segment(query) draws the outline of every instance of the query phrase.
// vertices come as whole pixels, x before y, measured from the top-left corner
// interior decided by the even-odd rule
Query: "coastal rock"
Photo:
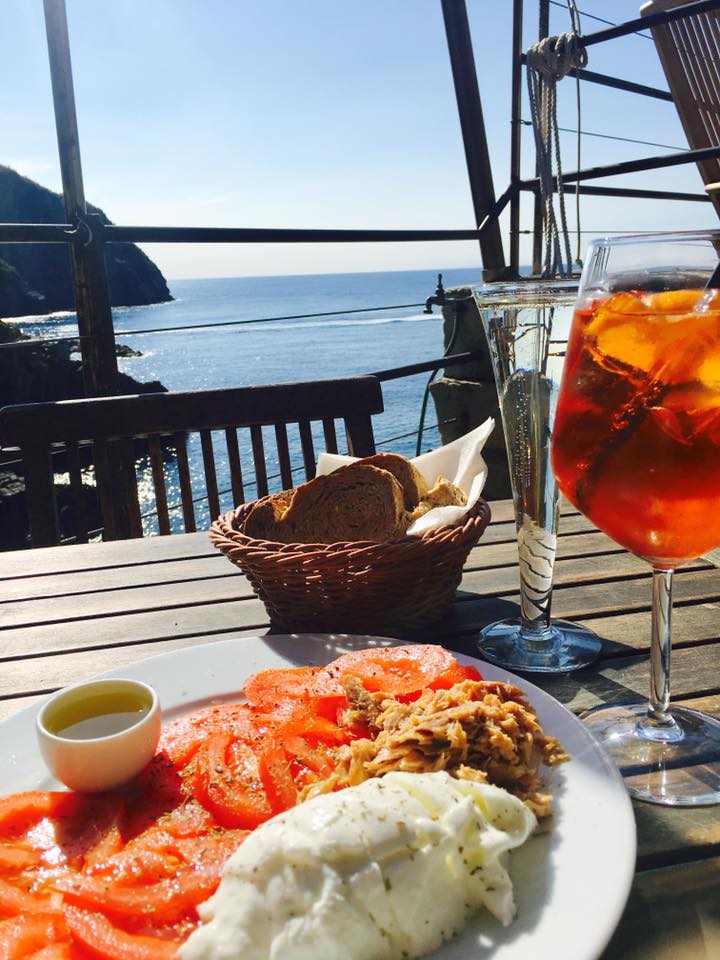
[[[46,244],[17,243],[0,245],[0,317],[12,317],[75,309],[69,248],[63,244]],[[152,261],[134,243],[107,244],[106,258],[111,304],[115,306],[144,305],[172,300],[165,278]],[[66,219],[61,196],[8,168],[0,165],[0,223],[63,223]],[[99,215],[105,224],[111,222],[101,209],[88,204],[88,210]]]

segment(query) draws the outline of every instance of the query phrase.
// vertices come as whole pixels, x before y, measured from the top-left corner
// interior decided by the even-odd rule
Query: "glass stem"
[[[648,708],[648,719],[651,723],[664,726],[675,724],[669,711],[670,693],[671,628],[672,606],[672,585],[673,569],[653,568],[652,616],[651,637],[651,663],[650,694]]]

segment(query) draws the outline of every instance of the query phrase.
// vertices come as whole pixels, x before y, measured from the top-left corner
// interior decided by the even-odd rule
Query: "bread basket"
[[[366,541],[325,544],[286,544],[250,538],[242,532],[245,521],[255,502],[242,505],[215,520],[210,531],[211,542],[246,575],[266,607],[274,628],[289,632],[334,632],[401,635],[414,632],[438,619],[447,609],[460,582],[464,561],[490,521],[490,508],[482,498],[456,524],[439,527],[418,536],[406,536],[379,543]]]

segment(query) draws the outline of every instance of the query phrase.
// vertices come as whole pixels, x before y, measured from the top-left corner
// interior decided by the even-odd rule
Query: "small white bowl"
[[[36,727],[42,756],[51,773],[69,788],[78,792],[92,793],[114,788],[130,780],[144,768],[154,755],[161,731],[161,712],[157,695],[151,687],[139,681],[124,679],[100,679],[60,690],[46,702],[37,716]],[[112,714],[115,727],[121,716],[126,716],[127,724],[115,732],[107,733],[107,711],[85,715],[87,708],[114,696],[129,697],[142,711],[136,720],[126,715]],[[58,724],[58,715],[79,715],[87,729],[68,736]]]

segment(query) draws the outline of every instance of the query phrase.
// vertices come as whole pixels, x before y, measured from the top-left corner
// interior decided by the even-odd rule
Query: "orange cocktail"
[[[658,293],[622,292],[580,307],[576,313],[568,346],[553,434],[553,466],[561,491],[596,525],[623,546],[657,566],[670,566],[699,556],[720,544],[720,292],[689,289]]]

